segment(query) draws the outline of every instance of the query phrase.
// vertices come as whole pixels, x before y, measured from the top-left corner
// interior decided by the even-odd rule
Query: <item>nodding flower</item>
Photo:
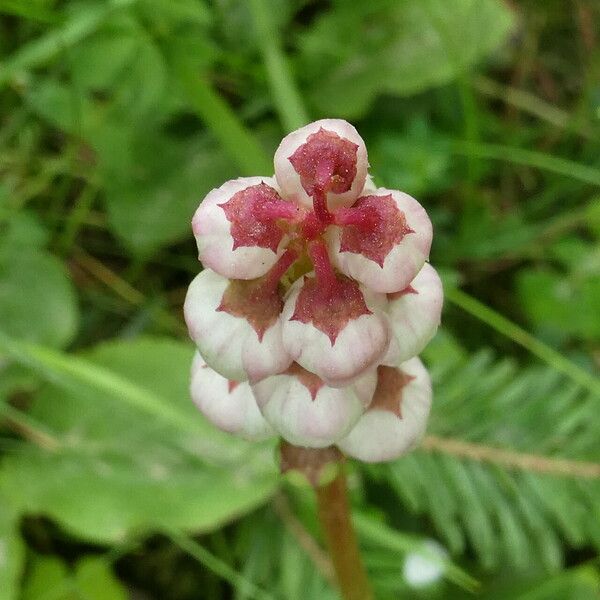
[[[192,372],[192,398],[209,420],[222,429],[254,440],[277,434],[293,444],[312,448],[336,444],[349,455],[365,461],[392,460],[415,445],[425,429],[431,398],[431,387],[427,372],[416,356],[432,338],[439,324],[443,298],[441,280],[427,261],[432,240],[432,226],[425,210],[416,200],[403,192],[376,187],[369,176],[366,146],[354,127],[341,119],[323,119],[286,135],[274,155],[274,176],[237,178],[210,192],[193,215],[192,226],[204,270],[191,282],[183,309],[190,334],[198,349]]]

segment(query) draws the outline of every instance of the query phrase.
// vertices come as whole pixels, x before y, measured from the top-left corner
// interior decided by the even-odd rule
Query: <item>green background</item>
[[[273,152],[283,134],[316,118],[339,117],[352,121],[366,140],[375,182],[413,194],[426,207],[436,228],[431,261],[443,276],[446,294],[442,328],[423,356],[434,381],[434,406],[424,446],[389,465],[349,464],[352,502],[361,545],[377,598],[600,599],[600,381],[600,6],[594,0],[249,0],[0,0],[0,600],[243,599],[336,599],[310,488],[277,474],[275,443],[249,444],[213,429],[188,399],[188,370],[193,352],[180,312],[187,285],[199,270],[189,219],[208,190],[239,175],[271,175]],[[439,565],[440,577],[420,588],[404,575],[405,559],[416,553]],[[444,560],[423,549],[432,538],[446,550]]]

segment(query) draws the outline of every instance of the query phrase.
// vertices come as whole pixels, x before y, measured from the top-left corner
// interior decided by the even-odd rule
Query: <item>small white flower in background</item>
[[[435,540],[426,540],[423,544],[425,552],[412,552],[407,554],[404,561],[403,570],[403,576],[407,584],[414,588],[419,588],[426,587],[435,583],[445,574],[445,560],[449,557],[445,548]]]
[[[436,272],[427,262],[432,239],[432,225],[422,205],[403,192],[375,187],[369,175],[366,146],[354,127],[343,120],[327,119],[309,124],[285,137],[274,155],[275,177],[252,177],[233,180],[210,192],[196,211],[192,224],[204,270],[191,283],[183,309],[190,334],[198,349],[192,371],[192,398],[208,419],[223,430],[254,440],[277,434],[297,446],[322,447],[337,444],[346,454],[370,462],[392,460],[416,446],[425,429],[431,402],[431,385],[427,371],[416,356],[436,333],[442,308],[442,286]]]

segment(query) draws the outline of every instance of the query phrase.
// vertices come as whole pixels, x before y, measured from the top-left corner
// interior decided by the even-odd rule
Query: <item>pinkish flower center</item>
[[[279,282],[287,270],[296,259],[296,253],[288,249],[266,275],[254,280],[232,280],[226,289],[216,310],[229,313],[233,316],[246,319],[256,332],[258,338],[261,342],[265,332],[277,321],[283,306],[282,294],[279,288]]]
[[[320,128],[288,158],[300,177],[303,188],[313,198],[313,210],[306,210],[282,199],[276,190],[263,182],[236,193],[221,206],[230,222],[234,249],[243,246],[257,246],[277,251],[284,235],[290,235],[290,245],[285,258],[264,277],[249,281],[232,281],[223,296],[218,310],[246,319],[252,325],[261,341],[266,330],[275,322],[281,311],[282,297],[278,287],[279,280],[294,260],[308,251],[317,278],[305,278],[291,320],[310,323],[328,336],[333,347],[340,332],[350,321],[371,313],[356,282],[334,271],[322,236],[331,223],[342,227],[340,251],[359,253],[383,266],[385,258],[397,243],[412,231],[408,226],[403,212],[398,209],[391,195],[383,196],[370,195],[359,198],[352,207],[330,211],[327,205],[327,193],[343,193],[350,190],[357,173],[357,145],[333,132]]]
[[[285,231],[278,219],[292,219],[298,214],[298,209],[290,203],[283,201],[276,190],[264,183],[260,183],[249,187],[236,193],[226,202],[220,205],[231,224],[231,235],[233,239],[233,249],[246,246],[256,246],[270,249],[276,253]]]
[[[318,132],[309,135],[305,143],[299,147],[289,159],[300,178],[302,186],[308,195],[313,196],[316,190],[323,192],[343,193],[350,190],[357,171],[357,156],[358,146],[334,132],[320,128]]]
[[[296,302],[294,313],[290,319],[306,323],[310,323],[328,336],[333,347],[340,332],[350,321],[371,313],[367,306],[357,283],[347,277],[335,273],[330,262],[325,244],[320,240],[315,240],[309,244],[309,254],[314,265],[316,277],[312,278],[305,277],[303,285]]]
[[[315,374],[301,367],[298,363],[294,362],[285,372],[284,374],[297,378],[300,383],[306,387],[310,394],[313,401],[315,400],[318,392],[324,385],[324,382]]]
[[[409,375],[405,373],[400,369],[388,366],[380,365],[377,369],[377,386],[371,403],[368,410],[380,410],[389,411],[401,419],[402,399],[404,387],[414,380],[414,376]]]
[[[387,256],[390,252],[406,235],[414,232],[407,223],[405,214],[399,210],[391,194],[384,196],[371,195],[360,197],[351,208],[337,210],[335,217],[336,224],[344,226],[341,237],[340,251],[360,254],[373,261],[382,267]]]
[[[239,383],[238,381],[230,380],[228,380],[228,391],[230,394],[238,387]]]

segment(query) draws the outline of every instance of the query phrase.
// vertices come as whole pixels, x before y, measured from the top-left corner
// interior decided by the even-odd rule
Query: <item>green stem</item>
[[[153,391],[140,386],[116,373],[76,355],[63,353],[57,350],[13,339],[0,331],[0,356],[4,354],[17,362],[34,370],[53,383],[68,389],[77,389],[77,384],[89,385],[146,413],[183,430],[202,434],[203,429],[199,423],[188,418],[184,411],[180,411]]]
[[[283,53],[280,32],[273,22],[271,9],[264,0],[250,0],[249,4],[254,24],[257,39],[266,69],[274,103],[280,119],[285,129],[289,131],[299,128],[310,121],[291,73],[287,59]]]
[[[190,102],[206,125],[212,132],[229,155],[236,163],[244,175],[271,175],[273,171],[273,166],[265,151],[254,136],[247,130],[226,102],[214,91],[204,75],[201,75],[187,57],[179,55],[174,66]]]
[[[453,147],[454,153],[488,159],[503,160],[511,163],[534,167],[572,178],[591,185],[600,186],[600,171],[596,168],[558,157],[539,152],[527,150],[515,147],[497,144],[462,142],[456,142]]]
[[[497,82],[483,76],[479,76],[473,82],[474,88],[479,92],[485,95],[505,102],[558,128],[573,131],[585,138],[592,139],[596,138],[589,125],[585,127],[577,125],[569,113],[547,102],[527,91]]]
[[[81,193],[78,198],[76,204],[68,214],[59,243],[60,248],[65,255],[71,252],[73,246],[81,227],[92,208],[94,200],[98,192],[98,188],[94,185],[88,185]]]
[[[451,302],[477,318],[521,346],[558,371],[564,374],[583,387],[600,396],[600,380],[533,336],[522,328],[487,306],[464,292],[448,286],[445,290],[445,297]]]
[[[41,448],[53,452],[59,450],[63,443],[42,425],[25,413],[4,402],[0,402],[0,413],[13,428],[25,438]]]
[[[178,531],[166,531],[166,535],[181,549],[214,573],[231,584],[236,589],[243,589],[248,597],[258,600],[275,600],[274,596],[262,590],[241,575],[226,563],[189,537]]]

